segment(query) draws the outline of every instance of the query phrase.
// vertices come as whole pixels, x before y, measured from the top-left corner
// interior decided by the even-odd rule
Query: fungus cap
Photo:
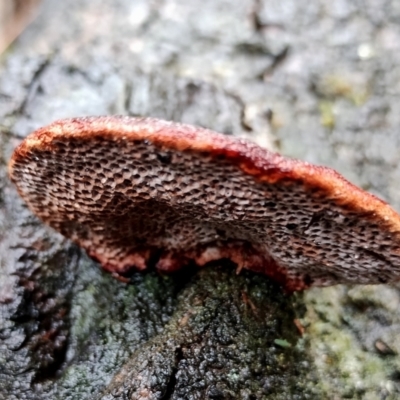
[[[9,165],[9,174],[29,208],[46,223],[81,246],[108,271],[120,277],[127,276],[131,269],[145,270],[151,263],[163,271],[174,271],[193,261],[200,266],[212,261],[227,258],[235,262],[239,269],[244,268],[263,273],[279,281],[289,290],[297,290],[313,285],[323,286],[340,283],[381,283],[400,279],[400,217],[388,204],[348,182],[334,170],[283,157],[244,140],[187,125],[146,118],[114,117],[92,117],[61,120],[34,132],[23,141],[15,151]]]

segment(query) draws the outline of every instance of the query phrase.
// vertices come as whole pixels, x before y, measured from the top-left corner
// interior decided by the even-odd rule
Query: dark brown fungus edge
[[[277,187],[281,185],[296,185],[312,196],[317,193],[316,199],[322,199],[327,204],[333,204],[336,210],[344,210],[346,215],[354,215],[379,230],[380,235],[390,241],[390,246],[386,242],[385,254],[380,255],[378,250],[368,250],[367,245],[362,251],[387,266],[383,275],[390,276],[382,281],[399,280],[400,276],[400,245],[400,217],[387,203],[353,185],[332,169],[313,165],[302,161],[286,158],[261,148],[253,143],[193,126],[147,118],[113,117],[89,117],[61,120],[39,129],[27,137],[16,149],[9,164],[9,175],[22,197],[33,211],[47,223],[54,225],[41,211],[39,206],[33,203],[29,196],[32,191],[32,172],[25,173],[24,168],[32,157],[39,154],[41,163],[46,162],[43,154],[57,152],[57,143],[61,141],[67,143],[72,138],[85,144],[94,140],[104,140],[122,143],[145,142],[150,143],[162,152],[177,152],[181,154],[207,154],[211,159],[210,163],[222,159],[239,170],[246,176],[251,178],[255,185],[265,185],[265,187]],[[162,252],[157,267],[161,270],[172,271],[180,268],[191,260],[200,265],[222,258],[229,258],[238,264],[238,269],[244,267],[270,276],[281,283],[288,290],[300,290],[313,285],[326,285],[340,283],[355,283],[357,279],[353,277],[346,279],[346,273],[341,277],[330,271],[327,263],[320,266],[320,271],[314,273],[318,278],[311,277],[306,273],[296,274],[291,265],[285,265],[272,254],[256,250],[250,242],[238,241],[234,238],[223,243],[198,244],[197,248],[174,250],[142,245],[138,247],[126,257],[124,263],[112,262],[78,238],[72,239],[87,249],[89,254],[100,262],[106,270],[122,278],[132,268],[143,270],[154,251]],[[360,283],[380,283],[379,272],[375,270],[368,275],[368,271],[360,272],[363,276]],[[318,243],[310,241],[306,245],[318,247]]]

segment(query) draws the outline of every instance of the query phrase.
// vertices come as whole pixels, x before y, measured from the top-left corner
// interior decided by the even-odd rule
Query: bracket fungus
[[[341,283],[382,283],[400,279],[400,216],[385,202],[353,185],[332,169],[282,157],[247,141],[187,125],[146,118],[114,117],[91,117],[61,120],[38,130],[26,138],[15,151],[9,165],[9,174],[29,208],[46,223],[84,248],[90,256],[100,262],[104,269],[124,279],[132,269],[143,270],[152,265],[163,271],[174,271],[192,262],[200,266],[214,260],[229,259],[242,268],[266,274],[279,282],[288,290],[300,290],[313,285],[323,286]]]

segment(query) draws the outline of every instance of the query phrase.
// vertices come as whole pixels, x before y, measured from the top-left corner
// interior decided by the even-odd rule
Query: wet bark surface
[[[232,265],[224,267],[214,266],[202,270],[194,276],[177,297],[178,304],[173,316],[161,333],[153,338],[133,354],[98,399],[212,399],[255,399],[269,397],[280,399],[294,398],[310,398],[312,393],[306,378],[310,369],[306,359],[300,360],[301,352],[292,345],[297,342],[299,333],[294,322],[295,316],[291,299],[283,294],[280,288],[256,275],[247,272],[238,277],[232,273]],[[268,304],[263,303],[266,298],[271,299]]]
[[[400,294],[398,285],[338,287],[311,290],[304,296],[287,297],[265,278],[247,273],[235,276],[233,266],[219,265],[197,272],[162,277],[154,272],[133,275],[131,284],[122,284],[99,270],[79,249],[43,225],[25,207],[7,178],[6,165],[14,147],[32,130],[55,119],[70,116],[116,114],[146,115],[200,125],[228,134],[244,136],[288,155],[336,168],[355,183],[389,201],[400,211],[399,169],[400,61],[400,9],[396,1],[367,2],[361,6],[357,1],[273,2],[267,0],[241,1],[114,1],[86,0],[63,2],[46,0],[37,19],[1,59],[0,76],[0,399],[216,399],[313,398],[396,399],[400,392]]]

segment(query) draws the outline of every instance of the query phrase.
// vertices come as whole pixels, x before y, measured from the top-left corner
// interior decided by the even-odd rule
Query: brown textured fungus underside
[[[223,258],[230,258],[241,268],[262,272],[281,282],[289,290],[301,289],[311,285],[327,285],[339,283],[379,283],[400,279],[400,217],[391,207],[381,200],[351,184],[333,170],[286,158],[261,148],[249,142],[196,127],[153,119],[121,117],[93,117],[58,121],[31,134],[15,151],[10,164],[10,176],[32,211],[48,224],[83,247],[109,271],[120,276],[126,275],[132,268],[145,269],[151,261],[161,270],[174,271],[194,260],[198,266]]]

